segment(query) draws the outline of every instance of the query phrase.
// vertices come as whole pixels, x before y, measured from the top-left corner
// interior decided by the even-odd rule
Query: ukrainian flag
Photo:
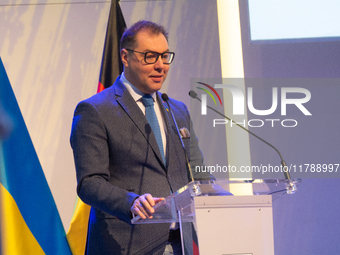
[[[65,232],[55,203],[37,156],[11,86],[0,58],[0,103],[13,122],[13,129],[9,137],[4,139],[0,139],[0,252],[4,255],[28,255],[51,254],[66,255],[71,254],[67,241]],[[0,121],[4,118],[0,115]]]

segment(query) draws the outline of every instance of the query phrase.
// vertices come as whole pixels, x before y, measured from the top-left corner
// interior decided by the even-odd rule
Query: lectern
[[[268,180],[254,180],[250,181],[238,180],[201,181],[191,182],[159,203],[154,206],[155,212],[152,219],[142,219],[138,216],[132,219],[132,224],[151,224],[176,222],[180,228],[181,232],[183,254],[194,254],[195,248],[199,250],[199,255],[274,255],[273,221],[272,210],[272,199],[280,195],[287,193],[292,194],[296,192],[297,186],[302,180],[273,179]],[[233,196],[229,191],[231,186],[237,185],[252,185],[253,195],[241,196]],[[197,238],[198,242],[198,247],[196,248],[192,240]]]

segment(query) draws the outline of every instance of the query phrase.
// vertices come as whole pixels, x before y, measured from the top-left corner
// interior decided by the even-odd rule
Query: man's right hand
[[[149,218],[150,220],[153,216],[152,215],[155,211],[153,207],[156,204],[161,201],[165,199],[163,198],[158,198],[154,197],[150,194],[147,193],[138,197],[134,202],[131,208],[131,210],[132,214],[140,216],[143,219]]]

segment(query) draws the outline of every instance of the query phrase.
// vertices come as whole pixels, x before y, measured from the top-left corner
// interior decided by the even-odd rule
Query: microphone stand
[[[163,93],[161,97],[167,104],[169,108],[169,112],[171,113],[172,119],[174,124],[183,149],[185,156],[187,169],[189,173],[191,181],[194,182],[194,179],[191,167],[187,153],[179,130],[174,116],[170,106],[169,101],[168,103],[169,97],[166,95],[168,94]],[[197,196],[201,194],[201,192],[199,186],[195,185],[193,185],[192,195],[195,196]]]
[[[211,107],[207,105],[207,107],[221,116],[230,121],[239,127],[255,137],[275,150],[278,154],[281,160],[281,165],[283,166],[283,170],[285,178],[285,179],[289,181],[287,189],[287,193],[290,194],[291,194],[295,193],[297,189],[296,185],[290,176],[287,165],[278,149],[271,144],[255,134],[244,127],[240,125],[233,120],[223,114]],[[189,93],[190,97],[191,97],[198,100],[198,101],[202,103],[200,99],[197,97],[197,93],[192,90]]]

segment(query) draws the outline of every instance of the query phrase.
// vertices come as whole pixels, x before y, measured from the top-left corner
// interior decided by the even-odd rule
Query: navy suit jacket
[[[90,216],[86,250],[88,254],[163,254],[169,232],[169,224],[155,224],[131,225],[130,209],[135,198],[142,194],[149,193],[155,197],[167,197],[171,191],[176,191],[189,182],[185,156],[174,124],[165,102],[161,102],[160,93],[157,93],[157,99],[162,107],[160,107],[167,127],[166,165],[164,165],[155,137],[144,115],[118,76],[115,83],[110,87],[88,99],[79,103],[75,110],[70,141],[73,149],[78,183],[77,188],[78,196],[86,203],[92,206]],[[182,103],[169,98],[169,102],[179,128],[185,127],[190,130],[190,117],[186,106]],[[187,150],[194,165],[202,164],[202,157],[195,134],[191,129],[191,139],[183,139]],[[206,175],[199,178],[208,178]]]

